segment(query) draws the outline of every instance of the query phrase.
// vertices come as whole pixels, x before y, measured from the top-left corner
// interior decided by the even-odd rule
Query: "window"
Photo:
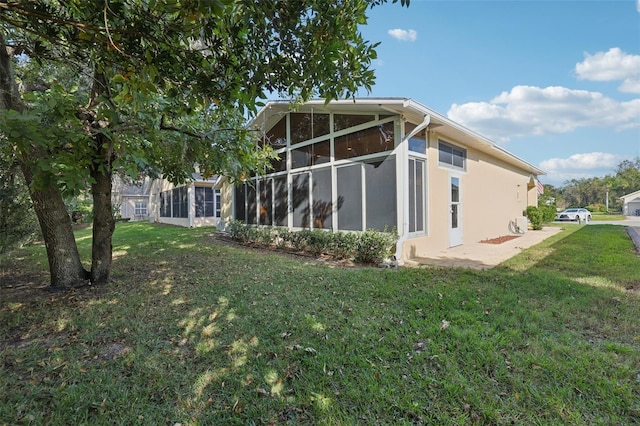
[[[440,140],[438,145],[439,155],[439,164],[447,166],[462,169],[464,170],[466,167],[466,150],[446,143]]]
[[[243,183],[235,187],[235,191],[234,215],[235,219],[239,220],[246,223],[247,222],[246,213],[246,184]]]
[[[340,160],[376,153],[393,150],[395,145],[394,136],[394,123],[391,122],[348,134],[335,138],[335,159]]]
[[[338,230],[362,230],[363,225],[362,216],[362,177],[361,164],[357,164],[341,167],[337,169],[337,204]]]
[[[217,208],[219,213],[219,191],[214,191],[213,187],[195,187],[195,217],[214,217]],[[216,200],[216,195],[217,197],[217,203]]]
[[[312,113],[291,113],[290,116],[291,140],[291,144],[295,144],[307,140],[326,135],[330,133],[329,118],[329,114],[319,114],[311,112]]]
[[[313,187],[312,191],[313,203],[313,228],[328,229],[332,229],[332,214],[333,210],[331,176],[331,168],[324,168],[312,172]]]
[[[425,218],[424,209],[424,182],[426,173],[425,172],[425,160],[409,159],[409,232],[420,232],[424,231]]]
[[[334,114],[334,131],[338,131],[352,127],[369,122],[375,120],[375,116],[373,115],[342,114]]]
[[[282,175],[273,178],[274,208],[273,206],[274,214],[274,226],[288,226],[288,198],[287,175]]]
[[[257,214],[256,185],[256,181],[251,181],[246,184],[247,197],[246,195],[247,203],[247,224],[257,224]]]
[[[171,217],[171,191],[164,191],[160,193],[160,216],[163,217]]]
[[[410,138],[408,142],[408,147],[409,151],[410,151],[422,154],[426,154],[426,140],[425,131],[421,130]],[[411,123],[407,122],[405,125],[405,135],[409,135],[417,126]]]
[[[267,132],[263,141],[263,144],[267,144],[271,145],[275,149],[280,148],[286,146],[286,117],[283,118]]]
[[[183,218],[187,218],[188,216],[187,188],[186,185],[182,187],[172,189],[172,217]]]
[[[260,202],[260,225],[273,225],[273,210],[272,183],[272,179],[265,179],[260,181],[259,180]]]
[[[134,202],[134,216],[147,216],[147,201],[145,200],[138,200]]]
[[[309,197],[309,173],[301,173],[293,176],[292,183],[292,195],[293,227],[309,228],[309,218],[310,214]]]
[[[291,151],[292,157],[292,168],[297,168],[320,164],[327,163],[330,161],[330,141],[328,140],[295,149]]]
[[[396,192],[396,176],[395,157],[390,156],[383,160],[364,164],[365,171],[366,197],[366,228],[382,231],[386,230],[389,231],[397,227]]]
[[[220,218],[221,216],[221,195],[220,190],[215,190],[215,217]]]

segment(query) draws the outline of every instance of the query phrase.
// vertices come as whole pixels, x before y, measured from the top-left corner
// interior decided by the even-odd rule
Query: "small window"
[[[438,147],[439,153],[439,164],[465,170],[466,166],[466,150],[443,142],[439,141]]]
[[[135,201],[134,208],[134,215],[137,216],[147,216],[147,201],[143,200],[137,200],[139,201]]]
[[[307,140],[326,135],[330,133],[329,118],[329,114],[307,113],[290,113],[291,139],[291,143],[294,144]]]
[[[416,152],[422,154],[426,154],[426,135],[424,130],[421,130],[414,135],[409,139],[408,144],[409,151]],[[405,136],[410,134],[417,126],[411,123],[406,122],[405,125]]]

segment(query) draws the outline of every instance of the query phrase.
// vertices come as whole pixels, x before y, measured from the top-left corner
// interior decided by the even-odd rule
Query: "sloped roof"
[[[437,132],[442,135],[459,141],[474,149],[484,153],[527,171],[533,175],[545,175],[544,171],[504,149],[488,138],[453,121],[439,113],[409,98],[355,98],[357,99],[337,100],[327,103],[322,99],[312,100],[296,107],[295,112],[357,112],[368,112],[375,113],[386,112],[400,115],[415,123],[420,123],[429,115],[431,126],[437,126]],[[285,113],[292,112],[290,101],[269,101],[251,122],[254,127],[258,126],[268,129],[275,125]]]
[[[621,196],[620,199],[623,199],[628,202],[629,201],[635,201],[636,199],[640,199],[640,190]]]

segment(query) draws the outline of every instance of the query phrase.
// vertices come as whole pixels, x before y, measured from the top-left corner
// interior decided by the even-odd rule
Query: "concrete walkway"
[[[558,227],[545,227],[541,230],[534,231],[530,230],[517,238],[498,244],[491,244],[478,242],[426,253],[425,255],[405,262],[405,266],[412,267],[418,267],[422,265],[450,266],[477,269],[490,269],[518,254],[523,250],[539,243],[562,230]],[[607,224],[625,226],[628,233],[640,254],[640,217],[629,217],[624,221],[592,221],[590,225]]]

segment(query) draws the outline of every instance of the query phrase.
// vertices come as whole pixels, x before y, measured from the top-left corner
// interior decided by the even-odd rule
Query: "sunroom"
[[[362,231],[368,229],[398,232],[399,238],[396,256],[401,259],[417,256],[428,249],[458,245],[481,234],[487,237],[504,231],[497,229],[491,230],[493,219],[477,225],[468,213],[475,209],[475,196],[464,192],[475,187],[469,176],[473,169],[478,181],[496,182],[498,192],[506,179],[519,194],[511,194],[499,215],[511,218],[521,215],[526,206],[537,201],[531,182],[541,171],[498,147],[493,143],[414,101],[402,98],[336,100],[326,104],[323,100],[311,101],[293,109],[290,103],[282,101],[269,102],[250,124],[263,131],[262,143],[270,145],[280,155],[267,175],[253,177],[234,187],[227,185],[223,190],[223,217],[226,222],[233,218],[252,225],[286,227],[293,230],[308,229],[324,229],[332,231]],[[476,207],[484,215],[489,215],[485,201]],[[462,232],[464,222],[465,228],[478,226],[485,229],[479,233],[470,228]],[[507,219],[499,224],[508,230]],[[499,191],[497,196],[499,204],[503,197]],[[481,172],[495,177],[480,177]]]

